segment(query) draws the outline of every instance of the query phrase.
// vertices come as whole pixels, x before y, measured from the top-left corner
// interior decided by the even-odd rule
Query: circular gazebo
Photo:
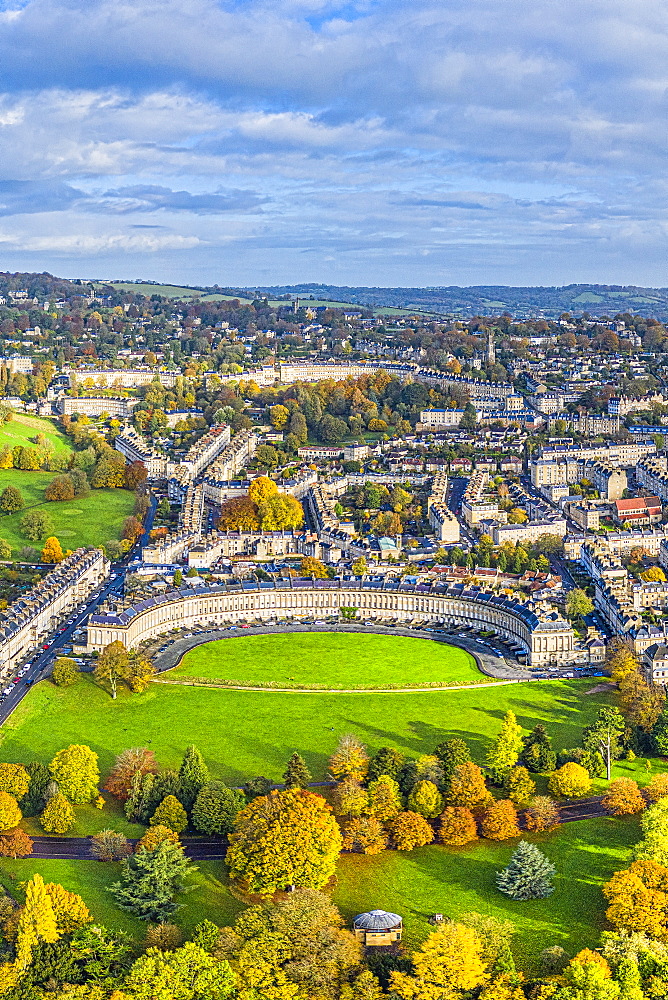
[[[353,920],[353,931],[356,939],[366,946],[385,946],[394,944],[402,939],[403,925],[401,916],[380,909],[376,909],[365,913],[358,914]]]

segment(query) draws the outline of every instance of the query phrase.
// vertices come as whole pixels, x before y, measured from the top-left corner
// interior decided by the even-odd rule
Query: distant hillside
[[[296,284],[283,286],[257,286],[251,289],[244,289],[245,293],[263,292],[273,296],[290,294],[352,302],[371,307],[385,306],[429,312],[461,314],[467,316],[478,314],[488,315],[508,311],[515,317],[537,317],[555,318],[564,312],[580,315],[584,312],[599,316],[628,312],[668,319],[668,288],[648,288],[633,286],[575,284],[562,287],[452,286],[419,288],[403,287],[394,288],[339,286],[320,284]]]

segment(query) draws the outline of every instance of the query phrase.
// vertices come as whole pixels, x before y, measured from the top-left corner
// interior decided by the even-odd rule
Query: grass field
[[[13,447],[17,445],[28,446],[33,446],[31,439],[41,433],[45,436],[54,451],[71,451],[71,447],[66,436],[57,429],[52,420],[21,414],[14,414],[12,420],[5,423],[0,424],[0,449],[7,445]]]
[[[259,685],[291,683],[307,687],[314,684],[343,689],[356,686],[377,687],[410,684],[474,684],[490,680],[479,671],[474,659],[465,650],[423,639],[366,634],[365,633],[301,633],[237,637],[204,644],[186,654],[175,675],[232,680]]]
[[[615,872],[630,862],[630,848],[639,838],[638,820],[604,818],[566,824],[553,833],[525,837],[538,844],[556,867],[555,892],[547,899],[521,902],[511,900],[496,890],[495,874],[506,866],[517,841],[501,843],[482,841],[457,849],[434,845],[406,853],[389,851],[377,856],[345,855],[340,859],[333,897],[347,920],[368,909],[380,908],[400,914],[405,921],[407,946],[414,946],[432,929],[427,922],[429,915],[439,912],[451,918],[473,911],[514,922],[518,931],[512,947],[521,969],[537,972],[537,959],[544,947],[559,943],[572,956],[583,947],[594,947],[604,926],[605,900],[599,888]]]
[[[120,864],[88,861],[26,859],[14,860],[3,858],[0,862],[0,881],[10,893],[20,899],[23,895],[22,885],[36,873],[41,874],[45,881],[53,881],[82,896],[96,920],[111,928],[126,931],[139,939],[144,937],[146,924],[118,908],[108,888],[120,876]],[[225,875],[223,862],[200,861],[189,883],[192,890],[180,896],[181,909],[176,913],[176,922],[189,934],[202,919],[208,918],[223,926],[229,925],[244,907],[231,893]]]
[[[45,680],[31,691],[0,730],[0,759],[10,761],[51,760],[57,750],[71,743],[87,743],[99,754],[103,775],[108,771],[116,754],[127,747],[150,746],[163,766],[178,767],[184,748],[193,742],[199,746],[214,776],[235,784],[260,773],[279,781],[289,757],[296,749],[304,756],[316,781],[326,777],[327,761],[342,734],[355,733],[372,751],[389,744],[414,757],[429,752],[442,740],[456,736],[466,740],[477,760],[482,761],[508,707],[514,710],[527,731],[540,721],[546,722],[557,749],[577,745],[583,728],[610,697],[604,693],[585,695],[592,683],[585,681],[534,683],[437,692],[333,694],[254,692],[153,683],[145,694],[133,695],[123,689],[115,702],[86,674],[72,688],[60,689]]]
[[[25,502],[25,509],[10,515],[0,514],[0,537],[5,539],[11,544],[15,557],[22,546],[30,545],[40,549],[41,543],[32,543],[20,533],[19,524],[28,507],[39,504],[39,509],[48,513],[54,524],[54,532],[61,542],[63,549],[89,545],[99,545],[111,539],[119,539],[123,520],[132,513],[134,506],[134,494],[126,490],[93,490],[86,496],[63,502],[44,502],[44,491],[56,474],[48,472],[31,472],[16,470],[1,470],[0,475],[0,494],[8,484],[18,487],[23,495]]]

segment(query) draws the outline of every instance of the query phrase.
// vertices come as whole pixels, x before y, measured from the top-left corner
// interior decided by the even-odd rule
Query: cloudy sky
[[[626,283],[667,286],[668,4],[659,0],[358,0],[0,0],[0,269],[48,270],[66,276],[140,278],[231,285],[311,281],[372,285]]]

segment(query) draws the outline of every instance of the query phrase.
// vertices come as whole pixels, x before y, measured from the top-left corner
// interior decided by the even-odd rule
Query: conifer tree
[[[286,770],[283,776],[286,789],[299,788],[306,788],[311,780],[312,776],[303,758],[299,753],[295,752],[289,759]]]
[[[150,820],[150,825],[154,826],[158,825],[165,826],[178,834],[182,832],[186,827],[188,823],[188,817],[186,811],[176,797],[170,795],[165,797],[157,807]]]
[[[175,897],[182,887],[186,873],[195,869],[185,857],[181,846],[164,841],[153,852],[142,848],[122,862],[121,880],[111,886],[111,890],[121,908],[144,920],[160,923],[167,922],[177,909]]]
[[[195,745],[190,745],[186,750],[178,773],[180,794],[178,796],[185,808],[189,811],[192,807],[200,790],[210,779],[208,770],[201,753]]]
[[[520,841],[510,860],[508,867],[497,875],[497,886],[501,892],[515,900],[524,900],[544,898],[552,893],[554,888],[552,880],[556,869],[536,846],[525,841]]]

